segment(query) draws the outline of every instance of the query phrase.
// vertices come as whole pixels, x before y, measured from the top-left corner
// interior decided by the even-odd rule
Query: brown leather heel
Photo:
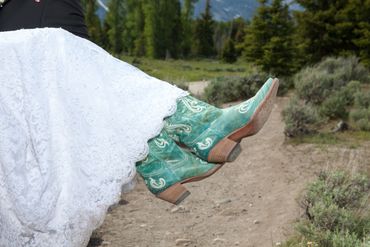
[[[173,185],[157,195],[156,196],[161,199],[171,203],[177,205],[183,201],[186,197],[190,195],[190,193],[181,183],[177,183]]]
[[[224,138],[213,147],[208,156],[208,161],[211,162],[216,163],[231,162],[235,160],[241,152],[241,148],[239,142],[234,141],[229,139],[230,138]]]

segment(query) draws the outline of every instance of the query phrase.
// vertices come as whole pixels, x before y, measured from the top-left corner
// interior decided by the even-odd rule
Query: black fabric
[[[84,21],[84,15],[80,0],[8,0],[0,9],[0,31],[8,31],[21,29],[25,29],[47,27],[60,27],[78,36],[89,39],[86,25]]]

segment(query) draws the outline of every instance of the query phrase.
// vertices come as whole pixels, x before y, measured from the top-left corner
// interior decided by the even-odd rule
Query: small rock
[[[280,243],[282,242],[278,242],[274,245],[279,246],[283,245]]]
[[[338,122],[336,128],[332,131],[335,132],[341,132],[349,129],[349,127],[347,123],[341,120],[342,121]]]
[[[176,242],[176,246],[185,245],[187,245],[191,243],[192,241],[189,239],[176,239],[175,244]]]
[[[253,207],[253,204],[251,203],[250,202],[249,207]]]
[[[261,222],[257,220],[255,220],[254,219],[253,224],[259,224]]]
[[[183,206],[176,206],[171,209],[171,213],[174,213],[181,212],[185,211],[185,207]]]
[[[218,206],[232,202],[232,200],[228,198],[228,199],[221,200],[216,202],[216,206],[218,207]]]
[[[114,204],[110,206],[109,207],[107,211],[108,215],[110,213],[112,213],[112,211],[114,211],[117,207],[118,209],[119,204]]]
[[[226,240],[218,237],[213,240],[213,244],[224,243],[226,242]]]
[[[240,242],[238,241],[234,243],[235,246],[239,246],[240,244]]]
[[[88,242],[88,247],[97,247],[102,245],[100,244],[102,244],[104,240],[102,238],[98,237],[91,237],[89,243]]]
[[[121,205],[126,205],[130,203],[127,201],[127,200],[121,199],[118,204]]]
[[[147,224],[141,224],[141,225],[139,226],[143,228],[147,226]]]

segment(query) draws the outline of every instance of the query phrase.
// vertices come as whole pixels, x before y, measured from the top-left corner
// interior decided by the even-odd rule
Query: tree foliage
[[[183,5],[182,14],[181,12],[182,30],[182,35],[181,50],[182,54],[184,57],[188,57],[191,53],[192,45],[194,36],[193,33],[193,26],[194,22],[193,18],[194,12],[194,4],[198,1],[196,0],[185,0]]]
[[[370,66],[370,0],[337,0],[325,1],[295,0],[303,8],[293,13],[284,0],[259,0],[260,6],[250,22],[239,18],[224,22],[214,20],[212,16],[212,1],[207,0],[205,10],[198,19],[194,19],[194,6],[199,0],[108,0],[109,11],[103,23],[99,19],[96,14],[97,8],[96,0],[82,0],[86,16],[86,22],[91,40],[116,54],[126,54],[134,56],[146,56],[154,58],[203,57],[215,57],[231,61],[243,54],[247,61],[260,66],[264,71],[280,77],[290,75],[307,64],[313,64],[328,56],[343,56],[356,55],[365,65]]]
[[[96,0],[83,0],[82,2],[85,12],[85,22],[88,29],[88,33],[90,37],[91,40],[95,43],[99,45],[103,45],[102,33],[102,29],[100,20],[96,13],[97,9],[97,5],[95,1]]]
[[[244,54],[247,60],[261,66],[263,70],[278,76],[283,76],[292,74],[293,70],[293,57],[294,53],[293,46],[293,22],[289,12],[288,6],[281,0],[274,0],[270,6],[266,0],[260,0],[261,6],[258,8],[257,13],[252,20],[251,24],[247,30],[245,41],[245,45]]]
[[[106,17],[106,21],[108,29],[107,33],[109,44],[109,48],[113,53],[118,54],[122,53],[124,49],[123,44],[123,36],[125,28],[126,15],[127,13],[126,8],[125,1],[119,0],[110,0],[108,4],[109,10]]]
[[[147,0],[144,5],[145,22],[144,33],[146,41],[146,54],[150,57],[156,58],[177,57],[180,51],[182,27],[181,26],[181,6],[179,0]]]
[[[222,53],[222,60],[227,63],[232,63],[236,62],[237,58],[237,54],[236,52],[235,45],[232,39],[228,39],[225,44]]]
[[[211,12],[211,5],[210,0],[207,0],[206,5],[205,11],[206,12],[202,13],[201,18],[196,21],[195,34],[195,52],[198,56],[207,57],[213,56],[215,52],[214,47],[214,42],[213,38],[214,32],[214,21]]]
[[[370,41],[370,0],[352,0],[322,1],[296,0],[305,10],[296,13],[296,17],[298,24],[299,39],[308,61],[311,62],[319,62],[323,57],[345,55],[353,54],[360,57],[365,64],[370,65],[370,53],[369,49]]]

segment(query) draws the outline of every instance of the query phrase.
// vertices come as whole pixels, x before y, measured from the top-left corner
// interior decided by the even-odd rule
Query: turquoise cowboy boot
[[[163,131],[162,131],[160,135],[152,139],[148,142],[149,148],[149,153],[146,159],[137,163],[136,164],[137,171],[143,178],[149,190],[158,197],[173,204],[177,204],[184,200],[190,193],[187,190],[182,184],[201,180],[215,173],[221,166],[209,163],[202,160],[191,153],[183,150]]]
[[[221,163],[234,161],[241,151],[239,143],[243,138],[257,133],[263,126],[271,112],[277,93],[279,83],[277,79],[270,78],[252,98],[238,105],[224,109],[220,109],[198,100],[190,96],[182,97],[177,104],[177,110],[175,114],[165,120],[165,129],[171,138],[191,149],[196,155],[209,162]]]

